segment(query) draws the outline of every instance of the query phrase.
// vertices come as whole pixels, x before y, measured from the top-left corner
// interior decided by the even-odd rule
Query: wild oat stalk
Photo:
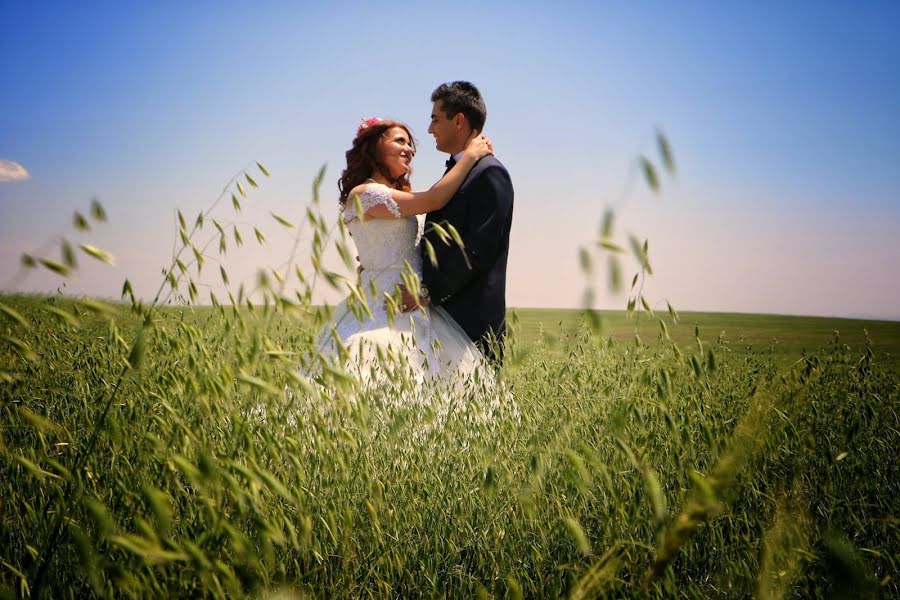
[[[710,522],[720,512],[736,478],[741,470],[763,445],[766,439],[770,412],[773,406],[773,395],[760,387],[752,396],[747,412],[740,420],[725,451],[706,477],[695,471],[691,473],[694,487],[685,507],[677,516],[674,522],[664,533],[662,543],[656,554],[652,565],[645,573],[643,579],[644,590],[652,582],[658,579],[672,563],[685,545],[700,527]]]

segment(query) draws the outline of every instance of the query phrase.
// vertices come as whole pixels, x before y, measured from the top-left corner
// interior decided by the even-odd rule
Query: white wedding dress
[[[341,215],[354,241],[362,268],[358,290],[333,309],[331,321],[319,333],[316,353],[305,357],[300,367],[301,377],[311,385],[305,393],[295,394],[286,386],[286,396],[294,410],[289,422],[314,419],[319,425],[305,428],[312,444],[319,430],[340,431],[345,425],[343,413],[350,406],[365,406],[370,429],[399,432],[398,423],[406,423],[403,433],[410,441],[427,439],[428,433],[454,419],[462,419],[472,436],[502,419],[520,419],[517,403],[496,372],[456,322],[440,306],[393,314],[385,307],[385,294],[392,295],[397,285],[421,275],[422,260],[418,245],[422,237],[424,218],[402,216],[387,187],[372,182],[360,196],[363,212],[381,203],[397,218],[359,220],[355,204],[348,204]]]
[[[370,383],[401,376],[394,367],[398,364],[415,380],[416,396],[420,396],[423,386],[448,384],[458,389],[473,379],[483,382],[494,377],[481,353],[455,321],[441,307],[430,307],[405,313],[394,311],[393,316],[386,305],[385,296],[395,294],[397,284],[404,284],[404,276],[421,278],[422,260],[419,248],[424,218],[414,216],[403,218],[387,187],[377,183],[370,183],[360,195],[363,213],[379,203],[397,217],[393,219],[359,218],[355,203],[348,203],[341,215],[355,243],[362,268],[359,296],[352,295],[335,308],[333,322],[319,336],[319,355],[335,359],[363,382]],[[362,309],[362,296],[369,310]]]

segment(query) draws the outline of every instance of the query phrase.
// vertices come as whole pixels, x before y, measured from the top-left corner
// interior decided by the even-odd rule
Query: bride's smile
[[[415,153],[409,137],[405,130],[401,127],[393,127],[386,132],[379,142],[377,152],[377,156],[381,165],[388,170],[391,177],[396,179],[411,171],[411,162]]]

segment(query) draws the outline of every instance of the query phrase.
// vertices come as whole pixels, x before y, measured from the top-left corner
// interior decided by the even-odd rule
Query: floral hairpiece
[[[377,117],[372,116],[362,119],[357,132],[357,137],[361,135],[363,131],[372,126],[376,125],[383,120]]]

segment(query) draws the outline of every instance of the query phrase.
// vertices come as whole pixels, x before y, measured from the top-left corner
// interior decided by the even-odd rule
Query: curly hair
[[[379,140],[392,128],[397,127],[404,129],[409,137],[413,153],[416,148],[416,142],[412,135],[408,126],[400,122],[380,118],[375,124],[360,127],[351,147],[346,153],[346,161],[347,165],[338,181],[338,188],[340,192],[340,207],[344,207],[351,191],[358,185],[370,178],[376,171],[392,182],[391,186],[396,189],[404,191],[410,191],[409,172],[396,179],[391,178],[390,173],[377,161],[377,148]]]

